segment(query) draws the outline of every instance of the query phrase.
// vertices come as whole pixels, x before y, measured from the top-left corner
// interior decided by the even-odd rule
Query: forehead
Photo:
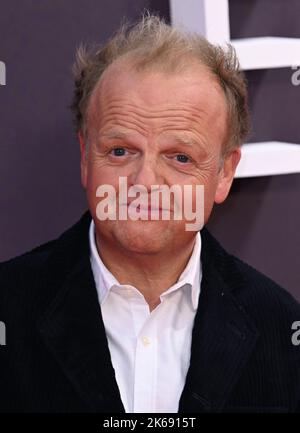
[[[137,121],[142,122],[145,128],[162,125],[167,122],[181,123],[183,128],[187,129],[191,126],[202,128],[209,125],[222,129],[226,128],[227,106],[225,95],[217,80],[209,70],[200,64],[193,64],[181,72],[167,73],[156,69],[137,71],[127,62],[121,61],[111,65],[103,74],[91,97],[89,109],[89,118],[100,128],[107,123],[130,122],[133,118]]]

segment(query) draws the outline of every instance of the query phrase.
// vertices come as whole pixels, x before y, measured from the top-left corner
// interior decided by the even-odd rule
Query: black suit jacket
[[[0,320],[6,324],[6,346],[0,346],[0,412],[124,412],[112,364],[89,258],[88,230],[91,218],[87,211],[80,221],[56,240],[47,243],[21,256],[0,265]],[[194,323],[192,338],[191,360],[179,406],[179,412],[196,412],[249,411],[253,412],[300,411],[300,346],[293,346],[291,339],[293,322],[300,320],[300,306],[288,293],[266,277],[225,251],[207,230],[203,228],[201,256],[203,271],[199,304]]]

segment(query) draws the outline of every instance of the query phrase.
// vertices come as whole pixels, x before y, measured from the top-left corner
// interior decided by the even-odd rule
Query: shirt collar
[[[202,274],[201,261],[200,259],[201,255],[201,238],[200,231],[198,231],[196,237],[193,251],[185,268],[179,277],[176,283],[170,287],[167,291],[163,292],[161,296],[162,297],[184,286],[190,288],[191,299],[194,310],[197,310],[200,290]],[[108,295],[113,286],[124,287],[107,268],[102,261],[97,249],[95,237],[95,226],[92,218],[89,231],[90,257],[91,264],[99,299],[101,305]]]

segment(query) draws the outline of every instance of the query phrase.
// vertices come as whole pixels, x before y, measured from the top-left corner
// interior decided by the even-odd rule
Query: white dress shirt
[[[185,383],[186,376],[190,361],[191,339],[194,318],[197,310],[201,279],[202,275],[200,262],[201,240],[200,231],[196,236],[196,240],[192,254],[186,267],[175,284],[160,295],[160,304],[150,313],[149,306],[137,288],[131,285],[122,285],[105,266],[98,253],[95,238],[95,227],[92,219],[89,235],[91,253],[90,258],[108,342],[111,358],[120,392],[122,402],[127,413],[178,413],[179,400]]]

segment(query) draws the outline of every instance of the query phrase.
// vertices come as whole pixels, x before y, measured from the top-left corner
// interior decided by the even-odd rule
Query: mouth
[[[172,212],[172,209],[165,208],[159,207],[143,206],[139,204],[139,205],[136,206],[136,210],[142,212]],[[127,206],[128,209],[129,205],[129,203]]]
[[[161,211],[166,209],[160,208],[162,207],[156,208],[149,206],[145,206],[147,207],[139,205],[135,208],[138,210],[145,211]]]
[[[126,206],[128,211],[134,211],[136,212],[136,214],[141,216],[143,215],[148,217],[148,219],[151,219],[151,216],[155,217],[156,220],[157,218],[162,219],[164,215],[166,217],[165,218],[173,213],[172,209],[162,208],[164,207],[158,207],[144,206],[140,204],[136,205],[138,206],[133,206],[133,210],[132,208],[129,210],[129,207],[131,203],[128,203],[124,206]]]

